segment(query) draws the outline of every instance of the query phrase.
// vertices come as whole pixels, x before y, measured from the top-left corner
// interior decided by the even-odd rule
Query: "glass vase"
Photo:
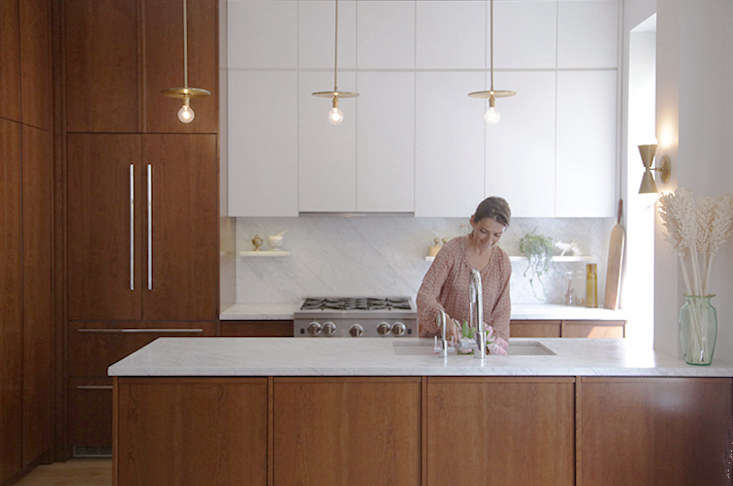
[[[680,342],[683,358],[688,364],[705,366],[711,364],[715,348],[717,336],[717,312],[711,303],[712,295],[708,296],[685,296],[685,301],[679,310],[679,322]]]

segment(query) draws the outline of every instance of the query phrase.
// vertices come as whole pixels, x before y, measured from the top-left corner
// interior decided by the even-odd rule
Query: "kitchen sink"
[[[510,340],[508,351],[509,356],[554,356],[557,354],[543,344],[538,341],[528,340],[516,341]],[[417,340],[400,340],[393,343],[394,350],[397,355],[420,355],[433,354],[434,340],[422,338]],[[455,352],[450,348],[449,354],[455,357]]]

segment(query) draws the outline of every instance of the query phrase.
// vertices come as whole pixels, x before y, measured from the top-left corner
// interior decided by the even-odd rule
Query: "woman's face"
[[[471,223],[473,230],[473,238],[480,244],[490,247],[495,245],[499,241],[505,230],[505,226],[498,222],[492,217],[488,217],[476,222],[471,218]]]

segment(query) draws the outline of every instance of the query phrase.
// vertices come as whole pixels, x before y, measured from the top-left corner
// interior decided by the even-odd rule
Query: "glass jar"
[[[717,336],[717,312],[711,303],[713,295],[708,296],[685,296],[685,301],[679,310],[679,330],[680,344],[683,358],[688,364],[705,366],[711,364],[715,348]]]

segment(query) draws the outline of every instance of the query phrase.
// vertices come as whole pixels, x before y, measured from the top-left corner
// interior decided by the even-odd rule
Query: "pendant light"
[[[483,118],[487,124],[497,124],[500,120],[500,114],[495,107],[495,99],[498,98],[514,96],[517,92],[510,90],[495,90],[494,85],[494,0],[490,0],[490,90],[470,92],[468,96],[476,98],[488,98],[488,106]]]
[[[321,91],[313,92],[312,95],[317,97],[332,98],[332,107],[329,111],[328,116],[329,123],[333,125],[340,125],[343,121],[343,113],[338,105],[339,98],[352,98],[358,96],[358,92],[353,92],[339,91],[337,83],[337,72],[338,40],[338,0],[335,0],[335,31],[334,54],[334,85],[332,91]]]
[[[169,88],[162,90],[162,94],[169,97],[183,99],[183,104],[179,110],[177,116],[180,122],[186,124],[191,123],[195,117],[195,113],[190,104],[190,98],[200,96],[207,96],[211,94],[208,90],[200,88],[192,88],[188,86],[187,51],[187,0],[183,0],[183,31],[184,53],[184,86],[176,88]]]

